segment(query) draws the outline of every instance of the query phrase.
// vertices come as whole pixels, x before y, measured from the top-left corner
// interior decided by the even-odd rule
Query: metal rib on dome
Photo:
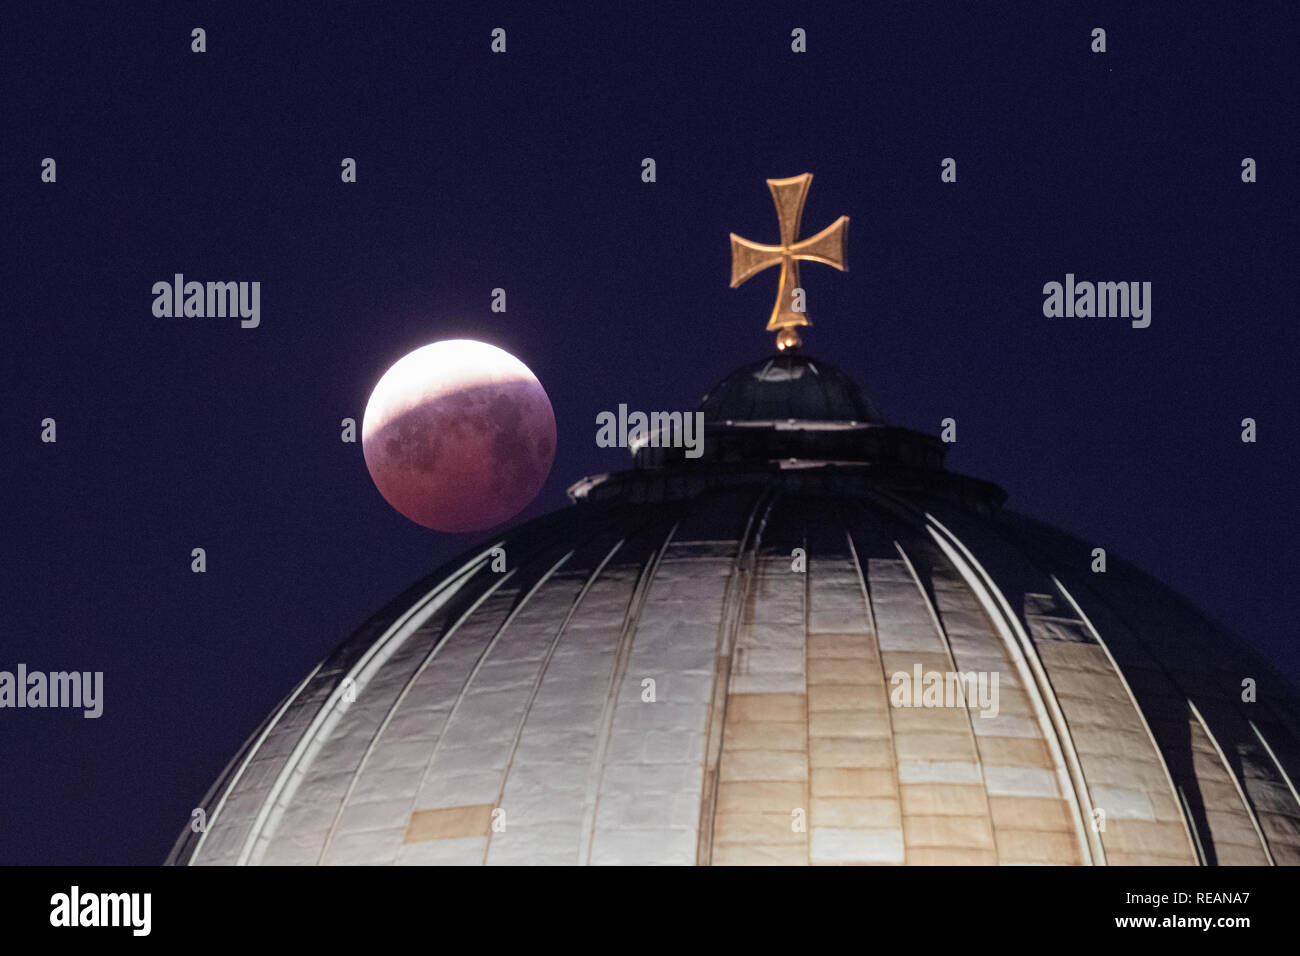
[[[480,555],[420,585],[366,626],[304,684],[209,796],[207,834],[185,833],[172,858],[181,863],[713,863],[1300,863],[1294,702],[1253,657],[1175,597],[1115,561],[1106,576],[1089,574],[1084,543],[1010,514],[982,518],[942,500],[917,503],[885,491],[849,496],[792,493],[778,478],[640,506],[589,502],[524,527],[503,540],[512,570],[493,574]],[[978,699],[953,707],[893,706],[898,676],[922,671],[999,674],[997,716],[983,716]],[[1239,700],[1243,675],[1261,680],[1260,703]]]

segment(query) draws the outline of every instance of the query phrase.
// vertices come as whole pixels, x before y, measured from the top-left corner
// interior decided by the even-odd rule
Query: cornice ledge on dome
[[[865,430],[890,426],[879,423],[852,421],[799,419],[773,419],[769,420],[749,420],[706,423],[706,430],[711,427],[746,428],[769,428],[779,431],[807,430],[812,431],[850,431]]]
[[[693,450],[681,445],[642,442],[633,450],[633,467],[638,470],[675,469],[686,471],[787,459],[880,463],[892,462],[928,470],[942,470],[948,446],[936,437],[897,426],[862,422],[795,420],[787,419],[726,424],[719,422],[705,424],[701,442]]]
[[[907,497],[938,498],[986,515],[999,510],[1006,499],[1006,492],[994,483],[944,470],[910,466],[897,462],[872,462],[801,458],[775,458],[716,464],[707,468],[636,468],[582,478],[568,487],[568,496],[575,505],[616,500],[637,503],[688,499],[709,491],[752,485],[769,485],[789,493],[854,497],[869,496],[883,489]]]

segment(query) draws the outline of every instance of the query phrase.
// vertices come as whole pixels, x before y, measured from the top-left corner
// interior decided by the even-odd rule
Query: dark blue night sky
[[[775,243],[776,218],[764,179],[814,172],[803,234],[849,214],[848,273],[805,265],[811,328],[804,348],[856,376],[894,422],[934,434],[947,416],[959,424],[948,466],[1003,485],[1010,507],[1064,528],[1152,572],[1300,678],[1297,521],[1297,175],[1300,59],[1295,5],[996,5],[868,4],[533,6],[205,4],[39,6],[3,24],[0,169],[5,240],[1,668],[104,671],[104,716],[86,721],[75,711],[0,710],[0,863],[160,863],[209,785],[266,713],[342,638],[408,585],[480,538],[426,532],[392,511],[373,488],[358,445],[339,441],[341,418],[360,417],[377,377],[410,349],[446,337],[482,338],[521,357],[551,394],[560,440],[550,483],[521,520],[565,505],[564,488],[579,477],[625,467],[625,453],[595,446],[595,415],[610,408],[686,409],[729,370],[769,353],[774,270],[729,290],[728,232]],[[150,287],[180,272],[192,279],[261,281],[261,326],[242,330],[237,319],[155,318]],[[1152,282],[1152,325],[1141,330],[1118,318],[1045,318],[1042,285],[1070,274],[1086,280]],[[957,159],[958,183],[940,183],[942,158]],[[506,28],[508,53],[490,53],[490,31]],[[1090,31],[1106,28],[1108,53],[1090,53]],[[192,548],[207,549],[207,574],[190,573]],[[191,28],[207,30],[207,53],[190,53]],[[342,158],[357,159],[358,183],[340,182]],[[508,313],[489,311],[493,288],[508,290]],[[57,444],[39,441],[43,418],[57,419]],[[792,28],[806,29],[808,53],[790,52]],[[1241,442],[1242,418],[1257,419],[1258,443]],[[1242,158],[1258,161],[1258,183],[1241,182]],[[57,183],[39,181],[45,156],[57,159]],[[657,182],[641,182],[642,158],[656,159]]]

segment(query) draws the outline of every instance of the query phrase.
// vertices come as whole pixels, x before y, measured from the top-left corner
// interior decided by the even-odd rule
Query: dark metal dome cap
[[[782,353],[742,367],[731,373],[706,394],[700,406],[708,423],[768,421],[836,421],[884,425],[885,420],[877,405],[864,395],[856,383],[848,374],[831,364],[805,355]]]
[[[797,354],[783,353],[738,368],[707,393],[695,414],[702,418],[692,440],[675,441],[674,424],[653,427],[630,445],[634,464],[630,469],[582,478],[567,489],[571,500],[592,502],[616,499],[637,503],[688,498],[714,487],[751,483],[774,485],[793,493],[865,495],[884,490],[957,502],[977,513],[990,513],[1004,503],[1007,494],[993,483],[947,471],[943,466],[947,446],[937,437],[887,423],[875,403],[868,399],[846,372],[826,362]],[[679,416],[684,425],[693,415]]]

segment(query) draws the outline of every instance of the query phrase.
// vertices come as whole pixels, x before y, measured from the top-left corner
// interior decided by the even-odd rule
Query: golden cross
[[[799,260],[819,262],[846,272],[845,245],[849,217],[843,216],[813,237],[801,240],[797,238],[806,197],[813,177],[807,173],[792,178],[767,180],[778,213],[780,245],[759,244],[730,233],[732,258],[731,287],[735,288],[760,271],[779,263],[781,268],[778,296],[767,325],[767,331],[778,331],[777,346],[779,350],[796,348],[802,343],[795,326],[812,324],[803,309],[803,296],[799,275]],[[800,301],[794,302],[797,289]]]

